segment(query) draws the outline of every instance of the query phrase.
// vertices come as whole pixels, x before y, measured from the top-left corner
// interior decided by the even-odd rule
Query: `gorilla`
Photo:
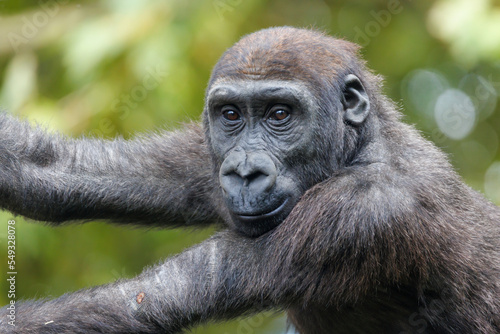
[[[381,93],[381,79],[365,67],[355,44],[312,30],[280,27],[267,29],[245,36],[221,56],[209,80],[201,123],[187,124],[183,130],[146,135],[132,140],[71,139],[47,133],[2,113],[0,124],[0,206],[17,214],[52,224],[103,219],[111,222],[161,227],[221,225],[221,230],[209,239],[132,278],[67,294],[52,300],[28,301],[16,304],[16,326],[9,325],[7,306],[0,311],[1,333],[177,333],[210,321],[219,321],[269,310],[284,310],[295,329],[301,334],[369,333],[500,333],[500,209],[463,183],[442,152],[403,121],[395,105]]]

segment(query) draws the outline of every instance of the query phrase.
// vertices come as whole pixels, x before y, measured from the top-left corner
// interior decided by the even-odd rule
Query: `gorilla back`
[[[206,241],[148,270],[135,278],[72,293],[54,300],[22,303],[17,307],[18,321],[16,328],[6,324],[7,308],[1,310],[0,329],[22,333],[174,333],[211,320],[222,320],[270,309],[287,310],[291,322],[301,334],[360,333],[500,333],[500,210],[462,182],[443,154],[412,127],[401,122],[394,104],[381,93],[381,82],[358,57],[356,45],[310,30],[283,27],[263,30],[244,37],[221,57],[214,69],[206,93],[202,125],[194,124],[181,130],[128,141],[74,140],[51,136],[7,116],[1,118],[0,158],[3,165],[0,186],[0,206],[16,213],[55,224],[71,220],[106,219],[114,222],[155,225],[160,227],[217,224],[225,229]]]

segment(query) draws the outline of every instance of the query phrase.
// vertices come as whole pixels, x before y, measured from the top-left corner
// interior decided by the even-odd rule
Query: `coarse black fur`
[[[72,220],[106,219],[117,222],[163,226],[224,224],[230,228],[132,279],[79,291],[55,299],[16,304],[16,328],[9,325],[7,306],[0,311],[0,330],[9,333],[175,333],[208,321],[228,319],[265,310],[287,310],[291,322],[301,334],[344,333],[500,333],[500,210],[462,182],[443,154],[412,127],[401,122],[399,112],[381,92],[380,79],[364,67],[354,44],[309,30],[285,27],[263,30],[245,37],[223,55],[213,72],[208,89],[202,127],[194,123],[181,131],[161,133],[129,141],[76,140],[52,136],[2,114],[0,128],[0,207],[28,217],[56,224]]]

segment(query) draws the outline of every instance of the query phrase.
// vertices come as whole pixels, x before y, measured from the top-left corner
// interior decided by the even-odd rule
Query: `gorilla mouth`
[[[288,199],[285,199],[278,207],[268,212],[264,213],[246,215],[242,214],[236,214],[237,218],[241,221],[246,222],[251,222],[263,220],[267,220],[271,218],[273,218],[281,213],[286,206],[288,202]]]

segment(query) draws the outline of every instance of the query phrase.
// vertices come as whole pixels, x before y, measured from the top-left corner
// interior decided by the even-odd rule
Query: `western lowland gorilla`
[[[218,224],[227,228],[202,243],[133,278],[68,294],[53,300],[16,303],[16,327],[8,325],[8,308],[1,309],[1,331],[23,333],[176,333],[202,323],[233,318],[268,310],[287,310],[290,321],[300,333],[500,333],[500,209],[464,184],[441,152],[412,127],[399,121],[401,116],[392,102],[381,93],[381,79],[369,71],[358,57],[356,45],[309,30],[283,27],[263,30],[246,36],[220,57],[209,82],[201,124],[193,123],[182,130],[149,135],[132,140],[71,139],[49,134],[2,114],[0,130],[0,207],[33,219],[58,224],[69,221],[103,219],[113,222],[165,227]]]

